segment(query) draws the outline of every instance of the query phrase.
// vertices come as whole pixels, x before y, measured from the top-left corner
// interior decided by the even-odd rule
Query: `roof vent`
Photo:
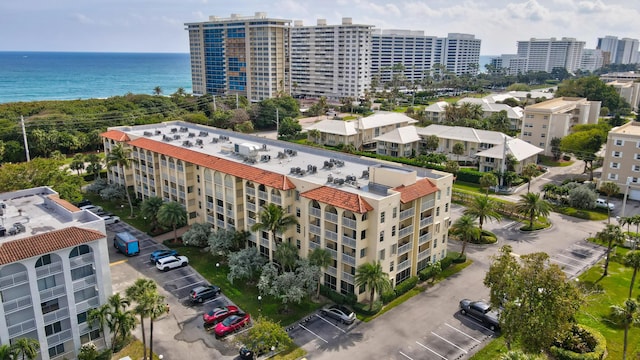
[[[188,134],[188,138],[192,138],[196,136],[197,135],[193,132],[189,132]]]
[[[203,145],[203,140],[201,139],[196,139],[195,142],[196,145],[201,146]]]
[[[180,127],[179,131],[182,132],[187,132],[189,131],[188,127]]]
[[[200,131],[198,136],[201,137],[206,137],[210,134],[208,132],[204,131]]]
[[[159,130],[155,130],[154,134],[156,135],[160,135],[161,133],[161,131]]]
[[[171,142],[172,140],[172,138],[171,137],[167,135],[163,135],[163,136],[162,140],[167,142]]]
[[[363,170],[362,174],[360,178],[364,178],[368,179],[369,177],[369,170]]]
[[[183,141],[182,145],[186,147],[191,147],[193,144],[190,142],[192,141],[186,140],[184,141]]]
[[[145,131],[143,132],[144,136],[151,136],[154,134],[148,131]]]
[[[262,155],[260,159],[261,162],[269,162],[271,160],[271,156],[269,155]]]
[[[178,134],[174,134],[173,137],[174,140],[178,140],[182,137]]]
[[[176,128],[171,128],[170,131],[172,133],[177,133],[178,129]]]

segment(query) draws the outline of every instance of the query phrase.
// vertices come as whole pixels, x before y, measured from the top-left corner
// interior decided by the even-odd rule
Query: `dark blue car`
[[[160,259],[170,256],[177,256],[178,252],[175,250],[169,249],[165,249],[167,250],[157,250],[151,253],[150,256],[150,261],[151,263],[155,263]]]

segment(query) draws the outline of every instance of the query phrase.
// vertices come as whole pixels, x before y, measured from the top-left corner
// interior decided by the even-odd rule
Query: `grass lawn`
[[[128,356],[132,359],[143,359],[143,345],[141,341],[134,339],[130,344],[125,347],[119,352],[111,356],[111,360],[117,360],[122,358]],[[153,354],[153,360],[159,360],[157,354]]]
[[[564,161],[562,160],[556,161],[551,157],[543,156],[539,156],[538,160],[540,164],[544,166],[557,167],[564,167],[572,165],[575,161]]]
[[[454,190],[459,190],[467,193],[482,194],[482,195],[486,194],[486,190],[482,188],[481,188],[479,184],[471,183],[460,181],[456,181],[453,185]]]
[[[108,201],[103,200],[99,195],[93,193],[85,192],[84,194],[84,198],[90,200],[92,204],[101,206],[106,211],[114,214],[121,218],[121,220],[133,226],[143,232],[148,233],[150,230],[149,222],[145,219],[139,216],[139,209],[134,206],[134,215],[138,215],[134,218],[130,218],[130,209],[126,199],[118,202]]]
[[[571,207],[566,207],[554,206],[554,211],[570,216],[588,220],[597,221],[602,221],[607,219],[608,217],[606,210],[598,209],[578,209]]]
[[[190,265],[196,269],[201,275],[211,283],[221,287],[223,294],[245,311],[256,316],[260,313],[271,320],[286,326],[300,319],[313,312],[325,303],[315,303],[308,300],[305,300],[299,304],[290,304],[288,313],[282,312],[282,303],[278,300],[268,296],[264,296],[262,300],[262,307],[258,301],[257,278],[252,284],[245,281],[230,283],[227,276],[229,270],[227,265],[220,262],[222,259],[214,256],[207,252],[202,251],[202,249],[193,247],[177,246],[176,249],[182,254],[189,258]],[[220,264],[219,268],[215,264]]]

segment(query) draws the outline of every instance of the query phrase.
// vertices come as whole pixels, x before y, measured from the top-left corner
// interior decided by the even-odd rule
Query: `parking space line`
[[[512,221],[501,227],[503,229],[510,227],[519,222],[513,221]]]
[[[414,359],[410,357],[401,351],[399,351],[399,353],[408,359],[412,360]]]
[[[326,319],[322,317],[318,314],[316,314],[317,317],[334,327],[339,330],[343,332],[344,333],[346,333],[346,331],[334,324]]]
[[[573,244],[572,247],[579,247],[591,250],[597,249],[597,247],[586,246],[578,244]]]
[[[551,257],[551,261],[559,263],[564,265],[567,266],[574,268],[578,268],[579,266],[563,262],[559,260],[552,258]]]
[[[179,280],[190,277],[195,276],[197,275],[194,274],[190,274],[188,275],[174,279],[170,280],[165,282],[165,284],[178,281]]]
[[[112,266],[120,264],[128,261],[128,259],[122,259],[124,260],[119,260],[111,263],[108,265]]]
[[[440,339],[445,342],[457,348],[462,351],[466,354],[469,352],[464,349],[451,342],[444,338],[433,332],[430,333],[432,334]]]
[[[585,264],[589,264],[589,262],[588,261],[584,261],[576,259],[575,257],[569,256],[559,253],[558,252],[557,256],[560,256],[571,259],[577,262],[579,262]]]
[[[480,342],[482,341],[478,340],[470,335],[469,335],[462,331],[446,323],[445,324],[445,325],[471,339],[477,342],[478,343],[482,343]]]
[[[301,324],[299,324],[300,327],[309,332],[318,338],[326,343],[328,343],[328,341],[321,337],[319,335],[312,331],[307,328]]]
[[[204,281],[200,281],[198,282],[189,284],[189,285],[182,287],[174,289],[173,291],[178,291],[189,287],[193,287],[193,288],[197,287],[198,284],[204,283]]]
[[[425,345],[417,341],[416,342],[417,344],[428,350],[434,354],[445,360],[449,360],[448,359],[441,355],[436,352]]]

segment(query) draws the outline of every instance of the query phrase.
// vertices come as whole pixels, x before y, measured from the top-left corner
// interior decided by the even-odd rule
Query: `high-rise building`
[[[447,70],[452,72],[459,76],[466,74],[476,75],[479,70],[479,59],[481,43],[481,39],[476,39],[474,35],[457,33],[449,33],[445,39],[443,59]]]
[[[11,344],[23,337],[37,340],[41,344],[38,359],[76,359],[78,350],[84,344],[92,342],[100,348],[108,347],[110,341],[98,327],[90,325],[87,321],[89,311],[105,304],[112,292],[105,224],[101,218],[85,210],[81,210],[59,197],[57,193],[48,187],[41,187],[0,194],[0,210],[4,226],[0,226],[0,292],[2,299],[0,306],[0,344]]]
[[[266,13],[257,12],[253,17],[245,17],[234,14],[229,18],[210,17],[208,21],[195,23],[185,23],[189,35],[193,93],[198,95],[207,94],[220,95],[237,94],[247,97],[250,101],[255,102],[276,96],[280,92],[289,93],[291,84],[290,73],[290,20],[268,18]]]
[[[603,52],[608,54],[608,56],[604,56],[609,59],[610,62],[605,62],[604,66],[615,61],[617,49],[618,42],[618,38],[614,36],[606,36],[603,38],[598,38],[597,45],[596,49],[602,50]]]
[[[603,38],[598,38],[597,48],[609,54],[610,63],[619,64],[634,64],[640,62],[638,53],[639,49],[639,42],[637,39],[625,38],[619,39],[614,36],[606,36]]]
[[[281,206],[286,213],[294,216],[298,224],[277,233],[266,231],[251,232],[248,246],[256,247],[263,256],[271,259],[278,244],[285,241],[296,246],[302,258],[315,248],[327,249],[333,259],[322,275],[323,283],[331,289],[363,299],[368,296],[364,288],[357,287],[354,278],[357,267],[365,263],[379,261],[394,285],[414,276],[432,262],[441,260],[447,254],[448,230],[451,216],[452,174],[428,169],[382,163],[372,159],[243,134],[185,122],[169,122],[160,124],[116,127],[102,134],[106,154],[118,144],[132,150],[133,166],[125,169],[114,167],[108,169],[108,180],[114,181],[126,174],[131,176],[135,194],[142,200],[155,195],[167,201],[177,201],[185,207],[190,222],[211,223],[215,229],[250,230],[260,219],[260,214],[267,205]]]
[[[603,51],[598,49],[584,49],[583,52],[580,66],[580,70],[589,71],[593,72],[594,71],[601,68],[604,64],[604,59],[605,59]]]
[[[371,65],[371,33],[372,25],[353,24],[352,18],[343,18],[341,25],[327,25],[326,19],[319,19],[316,26],[303,26],[302,21],[295,21],[291,31],[291,65],[292,91],[294,95],[317,98],[324,96],[334,101],[341,98],[350,97],[358,99],[364,96],[364,92],[369,88],[371,79],[370,71]]]
[[[517,41],[517,53],[519,57],[526,58],[526,68],[519,72],[538,71],[550,72],[555,68],[563,68],[572,73],[579,69],[582,56],[582,52],[585,45],[585,41],[578,41],[574,38],[563,38],[559,40],[555,38],[545,39],[538,39],[532,38],[528,41]]]

